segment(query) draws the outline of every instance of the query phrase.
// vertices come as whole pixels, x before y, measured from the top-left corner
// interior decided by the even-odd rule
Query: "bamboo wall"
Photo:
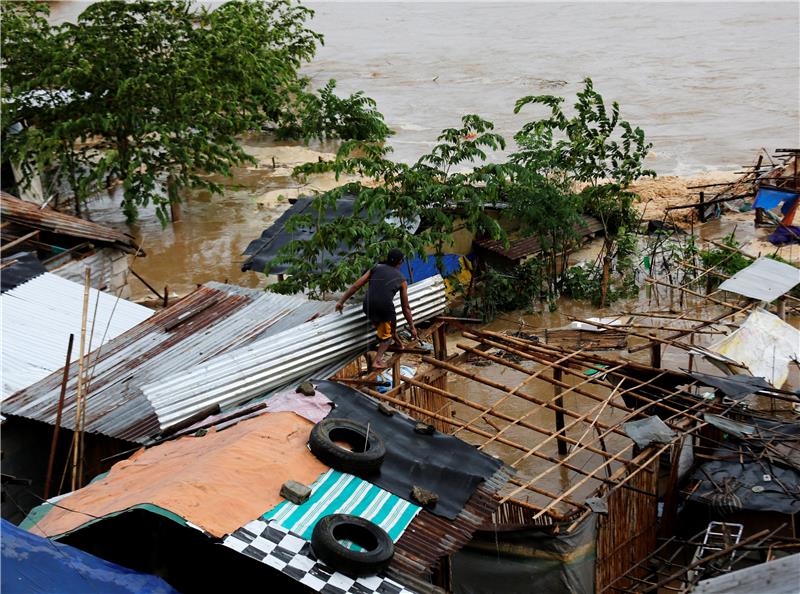
[[[605,586],[628,571],[631,567],[651,553],[656,548],[657,528],[657,499],[647,494],[622,487],[613,492],[607,499],[608,516],[599,515],[595,575],[597,592],[602,591]],[[658,485],[658,456],[649,465],[650,473],[646,470],[637,473],[627,484],[646,493],[656,493]],[[615,588],[630,589],[635,582],[628,580],[621,580],[615,584]]]

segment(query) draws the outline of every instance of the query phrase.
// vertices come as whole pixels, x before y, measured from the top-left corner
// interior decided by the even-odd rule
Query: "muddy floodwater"
[[[797,30],[800,7],[797,3],[557,3],[454,3],[311,3],[317,14],[309,25],[325,35],[326,43],[305,71],[318,86],[335,77],[342,92],[361,90],[376,99],[395,135],[391,140],[396,158],[409,163],[430,149],[441,129],[457,125],[462,114],[477,113],[495,122],[498,131],[509,139],[524,121],[542,113],[529,110],[523,117],[512,114],[514,100],[524,95],[550,93],[572,97],[587,75],[607,100],[619,100],[624,117],[643,128],[654,145],[648,162],[661,176],[694,174],[711,170],[734,170],[751,160],[760,148],[796,147],[800,133],[798,109],[800,51]],[[261,163],[256,169],[238,171],[221,198],[199,193],[188,194],[182,222],[164,229],[147,208],[133,231],[144,243],[148,257],[137,261],[134,268],[160,291],[166,284],[177,296],[210,279],[257,287],[264,279],[254,272],[240,273],[241,253],[287,204],[276,200],[276,194],[298,192],[297,184],[289,176],[291,165],[318,158],[319,153],[288,147],[277,156],[279,171],[273,171],[268,139],[245,139],[244,145]],[[107,200],[89,206],[94,220],[125,228],[117,203]],[[88,2],[51,2],[52,22],[74,21]],[[136,280],[133,289],[136,297],[146,298],[148,290]],[[311,147],[327,154],[335,147]]]

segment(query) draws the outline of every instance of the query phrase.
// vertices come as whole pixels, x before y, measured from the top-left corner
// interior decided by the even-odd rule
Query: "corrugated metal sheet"
[[[4,222],[11,222],[33,228],[55,233],[111,244],[130,253],[136,252],[137,246],[132,238],[120,231],[70,215],[56,211],[48,207],[42,209],[39,205],[19,199],[5,192],[0,192],[0,213]]]
[[[760,258],[720,285],[720,289],[736,293],[744,296],[763,301],[770,302],[791,290],[795,286],[800,283],[800,268],[768,258]]]
[[[489,524],[493,513],[498,509],[499,501],[496,496],[515,472],[509,466],[503,466],[489,479],[485,481],[478,487],[460,513],[454,520],[448,520],[423,509],[414,519],[395,545],[395,555],[389,568],[389,574],[403,582],[403,573],[417,577],[425,578],[444,556],[454,553],[471,540],[474,532],[480,528]]]
[[[70,333],[75,335],[72,359],[78,358],[84,290],[83,286],[50,273],[44,273],[2,294],[2,399],[37,382],[63,367]],[[87,330],[87,352],[109,341],[153,315],[153,310],[90,288]],[[94,330],[90,337],[93,324]]]
[[[537,237],[532,236],[511,241],[507,249],[501,240],[479,240],[474,242],[476,246],[495,253],[503,257],[514,261],[537,254],[542,250],[541,245]],[[576,234],[580,237],[585,237],[604,230],[601,222],[595,218],[586,216],[582,224],[576,225],[575,230]]]
[[[210,283],[105,345],[98,353],[92,353],[93,376],[87,401],[86,430],[132,441],[145,442],[159,432],[159,426],[152,406],[142,394],[140,387],[144,384],[171,377],[201,362],[265,336],[301,325],[312,317],[333,311],[333,302],[309,301],[303,297],[277,295],[261,291]],[[59,371],[9,398],[3,405],[3,413],[30,418],[54,424],[61,376]],[[74,417],[75,383],[78,365],[72,365],[65,402],[64,427],[71,428]]]
[[[751,594],[755,592],[761,592],[773,594],[796,594],[800,586],[800,553],[798,553],[742,569],[701,581],[690,591],[696,594]]]
[[[345,309],[342,314],[333,313],[297,327],[215,358],[171,379],[164,375],[152,383],[143,385],[142,390],[156,411],[162,429],[169,427],[214,404],[225,406],[243,402],[298,379],[347,355],[366,351],[373,338],[374,331],[365,319],[360,306],[355,305]],[[442,312],[446,304],[444,282],[440,275],[410,285],[408,293],[409,301],[415,320],[424,320]],[[395,300],[399,327],[406,322],[400,312],[399,295]]]

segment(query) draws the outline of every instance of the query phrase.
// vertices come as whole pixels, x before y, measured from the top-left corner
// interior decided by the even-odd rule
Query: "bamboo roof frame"
[[[653,383],[672,372],[639,366],[652,372],[652,378],[638,379],[626,374],[626,369],[635,364],[627,361],[614,361],[578,350],[570,352],[557,347],[486,331],[472,330],[462,326],[464,337],[478,342],[478,347],[459,342],[457,346],[463,353],[446,359],[422,356],[432,371],[413,378],[402,375],[400,385],[383,394],[364,386],[363,390],[373,396],[415,414],[433,419],[449,427],[449,434],[467,433],[480,442],[475,445],[483,450],[495,442],[517,453],[515,459],[506,461],[517,470],[528,459],[534,457],[549,463],[546,469],[530,476],[519,475],[510,481],[511,489],[501,497],[501,503],[511,502],[531,510],[533,521],[546,517],[555,520],[573,520],[573,526],[589,511],[581,493],[588,487],[595,493],[601,488],[606,492],[622,488],[638,489],[626,484],[639,472],[652,472],[648,465],[663,452],[672,447],[673,443],[646,448],[637,454],[633,442],[622,429],[622,423],[660,411],[667,415],[667,421],[681,434],[704,422],[695,412],[710,405],[704,401],[696,401],[689,407],[671,401],[690,394],[686,391],[696,383],[686,375],[685,387],[669,390]],[[491,404],[484,404],[435,385],[431,377],[437,373],[451,374],[497,390],[500,398]],[[415,404],[403,397],[403,392],[410,389],[425,390],[477,413],[460,419]],[[507,385],[462,368],[467,356],[476,357],[526,374],[516,385]],[[577,477],[571,486],[556,493],[536,483],[559,468],[573,473]],[[570,420],[554,430],[532,421],[529,417],[541,410],[549,410]],[[554,397],[543,397],[522,391],[536,378],[554,386]],[[525,446],[508,435],[513,426],[544,438]],[[574,395],[590,402],[589,408],[579,413],[563,405],[563,396]],[[526,411],[516,416],[503,411],[499,406],[514,398],[529,407]],[[559,441],[572,449],[568,454],[557,457],[543,450]],[[519,357],[526,363],[535,363],[538,367],[532,368],[490,353],[491,348]],[[634,396],[641,402],[637,408],[631,409],[619,401],[625,393]],[[605,439],[613,435],[624,438],[622,446],[609,450]],[[601,419],[602,414],[612,410],[622,413],[621,419],[611,422]],[[608,389],[608,393],[601,397],[585,389],[590,384]],[[591,457],[582,464],[574,463],[583,453]],[[641,391],[647,386],[658,395],[654,397]],[[595,370],[596,374],[587,377],[584,372],[587,368]],[[488,428],[476,426],[482,420]],[[579,378],[568,384],[569,377]],[[597,459],[587,468],[587,462]]]

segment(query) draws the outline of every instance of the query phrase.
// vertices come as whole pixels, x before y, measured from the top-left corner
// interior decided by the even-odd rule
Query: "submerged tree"
[[[349,142],[342,145],[334,161],[308,164],[297,169],[296,175],[333,171],[337,177],[345,173],[365,176],[370,182],[354,182],[315,197],[312,208],[315,215],[297,215],[288,220],[288,230],[308,229],[315,232],[308,241],[291,241],[266,268],[265,273],[276,264],[288,264],[287,277],[270,288],[277,291],[289,293],[308,290],[312,293],[343,290],[386,254],[391,247],[399,247],[407,256],[422,255],[431,251],[440,258],[453,240],[453,233],[462,228],[500,238],[503,233],[497,221],[486,213],[485,206],[497,201],[498,191],[496,166],[486,164],[487,151],[504,148],[505,140],[493,131],[493,124],[474,115],[463,116],[461,127],[443,130],[435,147],[411,166],[387,159],[390,149],[373,143]],[[346,193],[355,195],[353,216],[338,216],[326,222],[324,212],[335,210],[336,200]]]
[[[603,226],[605,238],[602,255],[601,284],[601,303],[605,303],[611,263],[615,257],[626,257],[630,248],[630,241],[618,241],[635,227],[637,218],[633,205],[635,195],[626,189],[632,182],[643,176],[655,176],[655,172],[644,167],[644,161],[652,144],[646,142],[644,132],[621,118],[618,102],[613,102],[609,111],[602,96],[594,89],[591,79],[586,78],[583,91],[578,92],[573,115],[569,117],[563,108],[564,98],[547,95],[524,97],[516,102],[515,114],[530,104],[542,104],[550,109],[549,117],[526,124],[515,137],[522,150],[514,157],[517,162],[535,166],[544,159],[549,171],[548,177],[562,181],[574,188],[582,187],[577,195],[580,211],[598,218]]]
[[[322,104],[309,103],[309,81],[298,73],[301,66],[313,57],[322,37],[305,26],[313,11],[286,0],[263,2],[228,2],[212,10],[196,6],[191,0],[103,1],[89,5],[74,24],[48,26],[46,4],[2,3],[3,129],[16,122],[24,125],[3,145],[3,157],[24,165],[34,158],[38,167],[26,167],[27,178],[44,168],[53,169],[71,188],[78,203],[107,182],[119,179],[123,187],[123,210],[132,221],[141,207],[154,202],[159,219],[167,221],[169,205],[179,201],[182,187],[204,187],[214,192],[222,191],[208,174],[230,175],[231,168],[252,160],[238,144],[238,135],[268,125],[289,128],[292,135],[300,118],[299,130],[306,137],[336,136],[352,132],[354,125],[341,125],[351,115],[357,119],[358,130],[382,140],[389,133],[374,105],[360,93],[335,103],[331,85],[324,90]],[[304,124],[323,108],[326,114],[313,125]]]

